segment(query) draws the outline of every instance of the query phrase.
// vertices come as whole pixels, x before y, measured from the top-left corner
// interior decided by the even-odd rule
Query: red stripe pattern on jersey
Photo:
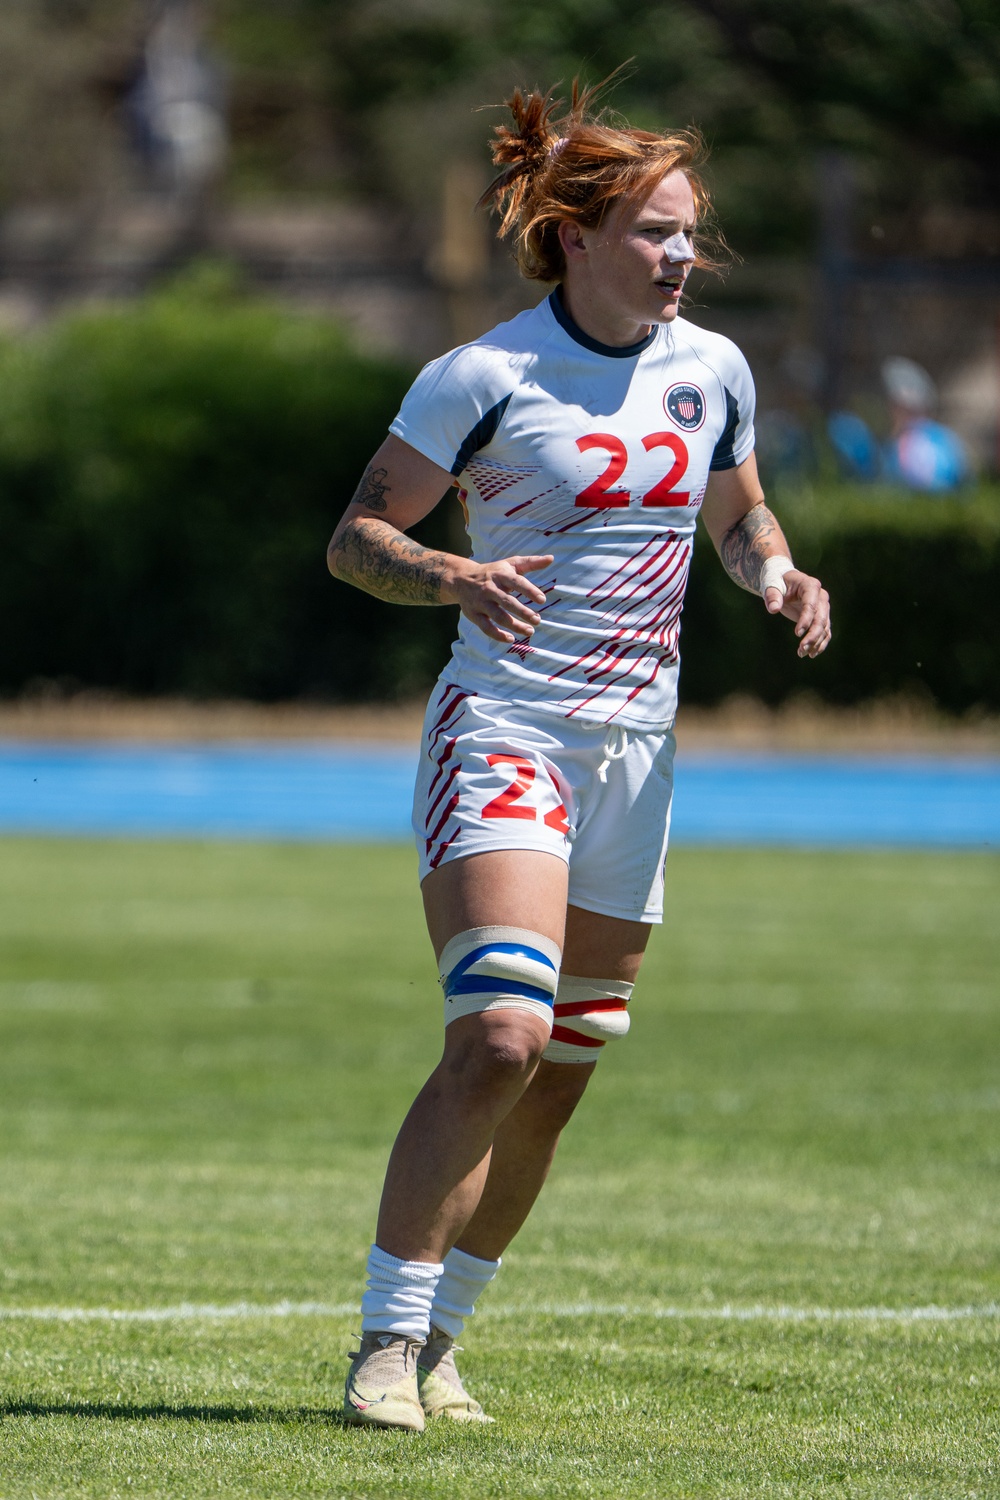
[[[600,697],[631,679],[632,684],[624,700],[627,704],[653,682],[662,665],[676,663],[678,656],[679,624],[692,548],[689,539],[670,533],[663,537],[654,537],[590,591],[591,605],[599,619],[617,627],[548,679],[553,682],[568,675],[583,674],[592,692],[579,688],[559,701],[569,717],[593,705]]]
[[[480,497],[485,501],[489,501],[521,481],[534,476],[540,469],[539,465],[519,466],[477,456],[469,462],[465,471],[471,479]]]

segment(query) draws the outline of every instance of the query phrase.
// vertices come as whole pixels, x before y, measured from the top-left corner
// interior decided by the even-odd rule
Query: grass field
[[[397,1123],[439,1046],[439,994],[415,896],[412,855],[397,849],[7,840],[0,843],[0,1496],[67,1496],[582,1497],[995,1497],[1000,1494],[1000,1255],[998,1016],[1000,865],[992,856],[676,850],[668,867],[669,924],[652,941],[628,1043],[610,1048],[540,1204],[467,1332],[466,1371],[498,1424],[476,1431],[436,1426],[421,1438],[343,1429],[336,1417],[384,1160]],[[72,1313],[130,1309],[130,1320]]]

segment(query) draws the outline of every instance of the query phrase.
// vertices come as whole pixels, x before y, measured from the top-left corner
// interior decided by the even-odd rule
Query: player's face
[[[671,322],[677,315],[684,285],[694,262],[693,235],[696,223],[696,208],[691,186],[684,173],[678,170],[664,176],[639,210],[621,205],[610,213],[600,230],[593,232],[588,246],[592,273],[609,304],[614,304],[618,316],[636,324],[638,329],[657,323]]]

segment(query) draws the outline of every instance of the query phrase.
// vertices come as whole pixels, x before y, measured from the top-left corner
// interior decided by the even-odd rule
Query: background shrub
[[[799,565],[823,578],[833,604],[834,641],[822,659],[801,662],[789,648],[787,622],[767,615],[754,597],[732,586],[701,529],[682,626],[683,696],[689,701],[711,704],[734,692],[752,692],[772,705],[805,689],[836,705],[901,693],[929,699],[950,712],[1000,705],[1000,489],[986,487],[951,498],[924,498],[898,491],[828,487],[797,498],[791,494],[774,502]]]
[[[325,544],[368,459],[382,440],[413,371],[359,354],[332,323],[241,299],[220,269],[207,266],[161,295],[125,309],[75,314],[53,325],[36,341],[0,349],[0,690],[14,692],[35,677],[53,678],[138,693],[224,694],[266,699],[299,694],[350,696],[391,694],[430,674],[452,631],[444,611],[389,610],[375,600],[332,584],[325,567]]]
[[[241,298],[220,268],[204,267],[167,291],[129,308],[68,315],[32,341],[0,346],[0,692],[15,693],[39,678],[133,693],[351,699],[403,696],[424,691],[447,656],[456,611],[389,606],[329,580],[323,558],[329,532],[393,415],[413,371],[359,353],[332,323]],[[1000,706],[1000,492],[987,490],[947,501],[833,487],[778,503],[798,562],[822,575],[835,601],[835,644],[820,662],[798,662],[788,628],[727,580],[704,534],[699,537],[682,638],[685,700],[711,704],[738,690],[775,703],[804,688],[843,705],[882,694],[917,691],[950,710]],[[415,534],[434,545],[454,545],[455,505],[449,498]]]

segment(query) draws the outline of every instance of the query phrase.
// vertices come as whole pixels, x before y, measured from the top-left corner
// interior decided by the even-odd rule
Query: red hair
[[[515,237],[515,254],[521,274],[530,279],[559,282],[565,274],[565,260],[558,236],[559,223],[570,219],[589,229],[598,228],[610,210],[620,203],[633,204],[637,211],[664,176],[678,169],[689,179],[700,224],[711,213],[709,194],[699,171],[708,153],[703,138],[695,128],[660,135],[613,122],[606,112],[592,113],[590,108],[604,84],[581,91],[574,80],[569,112],[552,118],[563,102],[536,90],[526,94],[517,89],[506,103],[514,118],[514,129],[502,124],[494,127],[493,164],[502,169],[479,201],[499,213],[498,238]],[[716,270],[720,263],[698,248],[696,265]],[[713,234],[712,239],[721,250],[722,241]]]

